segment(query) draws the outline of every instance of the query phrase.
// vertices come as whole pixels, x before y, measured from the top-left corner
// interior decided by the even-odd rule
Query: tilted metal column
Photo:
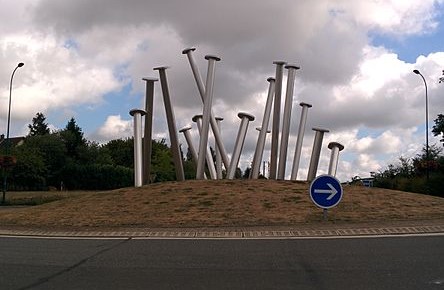
[[[196,50],[196,48],[192,47],[191,48],[187,48],[182,51],[182,53],[187,55],[190,64],[198,89],[199,93],[201,97],[202,103],[205,103],[205,87],[201,77],[200,73],[193,56],[192,52]],[[226,151],[224,144],[222,141],[222,137],[217,125],[217,121],[214,114],[211,109],[210,118],[210,122],[214,137],[221,154],[221,157],[226,169],[228,168],[230,164]]]
[[[196,150],[193,144],[191,136],[189,131],[193,128],[191,126],[187,126],[179,130],[180,133],[183,133],[186,140],[187,144],[192,156],[194,162],[197,167],[197,161],[198,159]],[[206,180],[206,175],[205,178]]]
[[[142,187],[142,129],[141,124],[142,120],[142,116],[145,115],[145,111],[140,109],[133,109],[128,113],[133,116],[134,122],[134,187]]]
[[[208,142],[208,138],[211,115],[212,104],[213,94],[213,90],[215,70],[215,65],[216,61],[220,61],[219,57],[211,55],[206,55],[205,57],[208,61],[208,67],[206,83],[205,88],[205,93],[203,113],[202,124],[202,129],[200,137],[198,156],[198,162],[196,174],[196,179],[204,179],[205,161],[205,151],[207,150]],[[216,131],[217,129],[217,125],[216,123]]]
[[[283,72],[283,68],[286,62],[282,61],[276,61],[272,63],[276,65],[276,72],[275,79],[276,81],[275,86],[274,107],[273,112],[272,139],[270,155],[270,174],[269,179],[276,179],[277,174],[278,160],[279,142],[280,120],[281,101],[282,87]]]
[[[266,136],[267,130],[263,131],[260,131],[258,138],[252,166],[252,179],[256,179],[259,177],[259,173],[265,145]],[[269,128],[269,122],[273,100],[273,98],[275,91],[275,78],[271,77],[266,80],[269,82],[269,86],[267,99],[262,122],[262,128]]]
[[[311,128],[316,132],[315,135],[312,152],[307,179],[310,182],[316,178],[316,174],[320,157],[321,147],[322,149],[323,134],[329,132],[329,130],[328,129],[316,128]]]
[[[166,69],[169,68],[164,66],[162,67],[158,67],[153,69],[159,71],[161,87],[162,87],[162,91],[166,113],[168,127],[172,153],[175,166],[176,177],[179,182],[185,180],[182,158],[180,152],[178,137],[175,121],[174,113],[172,108],[169,91],[167,79],[166,74]]]
[[[344,148],[345,147],[341,144],[337,142],[331,142],[328,144],[328,148],[331,149],[331,154],[329,166],[328,171],[328,175],[335,176],[336,176],[337,169],[339,158],[339,152],[343,150]]]
[[[300,105],[302,108],[301,116],[299,126],[298,135],[295,150],[293,163],[292,167],[291,180],[296,180],[299,168],[301,154],[303,142],[308,110],[312,105],[307,103],[301,102]]]
[[[193,160],[197,166],[197,153],[194,146],[192,142],[192,139],[189,130],[193,129],[192,128],[191,126],[187,126],[183,128],[178,131],[183,134],[186,140],[187,144],[192,156]]]
[[[241,122],[237,137],[234,148],[232,157],[231,158],[231,163],[227,173],[227,179],[233,179],[239,162],[241,152],[244,144],[245,138],[247,131],[249,122],[254,120],[254,116],[247,113],[241,112],[237,114],[239,115],[238,116],[241,120]]]
[[[150,183],[151,168],[152,148],[152,134],[153,114],[154,110],[153,106],[154,100],[154,83],[159,80],[156,78],[143,78],[142,80],[146,82],[146,91],[145,110],[146,114],[144,118],[145,120],[144,132],[143,141],[143,184],[145,185]]]
[[[217,179],[217,175],[213,159],[210,148],[207,146],[205,153],[205,158],[210,175],[211,179]],[[195,115],[192,119],[192,121],[196,123],[200,136],[202,133],[202,115]],[[199,159],[199,155],[198,157],[197,161]],[[205,171],[204,174],[205,176]]]
[[[301,67],[291,64],[285,66],[288,71],[287,81],[286,96],[284,107],[283,121],[282,128],[282,132],[280,146],[279,164],[278,171],[277,179],[284,180],[287,161],[288,142],[289,138],[292,106],[294,89],[295,73]]]
[[[221,151],[218,145],[217,144],[217,140],[215,145],[216,155],[216,167],[217,179],[223,179],[222,160],[222,156]],[[221,121],[225,118],[220,117],[216,117],[216,121],[218,126],[219,133],[221,130]]]

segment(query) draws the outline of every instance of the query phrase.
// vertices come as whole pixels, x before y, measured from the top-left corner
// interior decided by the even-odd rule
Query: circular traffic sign
[[[320,208],[327,209],[331,208],[335,206],[341,201],[343,192],[342,187],[338,179],[330,175],[320,175],[311,182],[310,189],[310,197],[314,203],[316,205]]]

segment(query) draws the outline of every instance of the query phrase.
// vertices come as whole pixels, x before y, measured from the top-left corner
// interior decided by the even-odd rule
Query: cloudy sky
[[[223,117],[222,132],[228,153],[232,152],[239,124],[237,113],[243,110],[257,117],[250,125],[241,160],[241,167],[245,168],[251,160],[258,134],[254,128],[261,125],[268,87],[267,78],[275,74],[273,61],[280,60],[299,65],[295,80],[286,176],[290,175],[300,115],[300,101],[314,105],[308,112],[307,127],[298,179],[306,178],[313,140],[312,127],[322,127],[331,130],[325,137],[319,169],[320,174],[327,171],[329,156],[328,143],[334,140],[345,145],[341,153],[337,176],[344,181],[356,175],[369,176],[369,171],[378,171],[401,156],[413,158],[425,142],[425,88],[421,77],[412,73],[412,69],[420,69],[429,87],[430,128],[438,113],[444,113],[444,84],[437,83],[444,67],[444,0],[387,0],[383,1],[321,0],[310,1],[296,0],[262,1],[245,0],[229,1],[201,0],[120,0],[0,0],[0,64],[0,129],[5,133],[10,76],[19,61],[26,65],[18,69],[14,77],[11,122],[11,136],[27,135],[28,125],[37,112],[43,112],[53,129],[63,128],[71,117],[75,118],[89,140],[103,142],[132,135],[132,122],[128,112],[133,108],[144,108],[145,85],[141,77],[159,77],[153,67],[168,65],[168,80],[178,128],[192,124],[191,117],[202,112],[202,104],[186,57],[181,53],[183,49],[192,46],[196,47],[195,56],[204,79],[207,63],[203,56],[209,54],[218,55],[222,59],[216,66],[213,109],[216,115]],[[156,84],[154,115],[154,137],[168,139],[160,84]],[[268,161],[270,142],[268,138],[264,158]],[[430,137],[430,143],[439,143],[437,138]],[[187,144],[181,135],[181,143]]]

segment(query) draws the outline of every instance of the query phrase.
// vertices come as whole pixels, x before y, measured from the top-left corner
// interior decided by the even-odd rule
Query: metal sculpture
[[[321,147],[322,149],[323,134],[329,132],[329,130],[328,129],[318,128],[311,128],[316,132],[315,135],[312,152],[307,179],[307,181],[311,182],[315,179],[319,161],[320,157]]]
[[[185,180],[182,158],[180,152],[174,114],[171,103],[168,85],[166,74],[166,70],[168,67],[165,66],[153,68],[159,71],[160,79],[166,114],[168,127],[172,153],[175,167],[176,177],[179,182]]]
[[[279,138],[280,124],[280,120],[281,98],[282,90],[283,68],[286,62],[282,61],[276,61],[272,63],[276,65],[275,86],[275,90],[274,103],[273,116],[272,135],[272,139],[270,157],[270,174],[269,179],[276,179],[277,169],[278,163]]]
[[[227,173],[227,179],[233,179],[239,162],[241,152],[244,144],[245,138],[247,131],[249,122],[254,120],[254,116],[247,113],[241,112],[237,114],[241,121],[233,152],[231,159],[231,163]]]
[[[204,157],[210,174],[211,179],[216,179],[217,175],[210,148],[207,145]],[[192,121],[196,123],[200,136],[202,135],[202,120],[203,116],[201,115],[195,115],[192,119]],[[197,157],[199,158],[199,154]]]
[[[195,80],[198,88],[199,93],[201,97],[202,103],[205,103],[205,87],[201,77],[201,75],[194,59],[192,52],[196,50],[196,48],[192,47],[191,48],[187,48],[182,51],[182,53],[187,55],[192,71]],[[218,147],[220,151],[222,160],[226,168],[228,168],[230,163],[227,155],[220,131],[217,124],[217,120],[215,119],[214,114],[211,109],[210,114],[210,122],[214,137]]]
[[[134,122],[134,183],[135,187],[141,187],[143,178],[142,173],[142,127],[141,129],[142,116],[145,115],[145,111],[140,109],[133,109],[128,113],[133,116]]]
[[[284,110],[282,128],[282,132],[280,146],[279,165],[278,170],[277,179],[284,180],[286,167],[288,144],[290,128],[291,114],[293,98],[294,87],[295,75],[296,70],[301,68],[293,64],[285,65],[285,68],[288,69],[287,83],[286,92],[286,97],[284,106]]]
[[[259,176],[260,167],[264,149],[265,145],[266,136],[267,130],[261,130],[258,137],[256,148],[253,160],[252,168],[251,173],[252,179],[257,179]],[[269,82],[269,86],[267,99],[261,128],[269,128],[269,122],[275,89],[275,78],[271,77],[266,80]]]
[[[144,130],[143,143],[143,179],[142,183],[145,185],[150,183],[151,168],[152,148],[152,134],[153,114],[154,92],[154,83],[159,80],[156,78],[143,78],[142,80],[146,82],[145,107],[145,111],[146,113],[144,118],[145,122]]]
[[[331,149],[331,155],[328,170],[328,174],[334,176],[336,176],[336,174],[339,158],[339,152],[343,150],[344,148],[345,147],[341,144],[337,142],[331,142],[328,144],[328,148]]]
[[[208,61],[208,66],[205,90],[204,106],[203,110],[202,127],[200,138],[198,156],[198,163],[196,173],[196,179],[203,179],[204,172],[205,166],[205,152],[207,149],[208,141],[208,137],[211,115],[213,94],[213,90],[215,70],[215,65],[216,61],[220,61],[219,57],[211,55],[206,55],[205,57]]]
[[[292,167],[291,180],[296,180],[297,178],[298,171],[299,167],[302,148],[305,129],[308,110],[308,109],[312,107],[312,105],[307,103],[301,102],[300,105],[302,108],[301,116],[299,126],[297,140],[295,148],[295,151],[293,163]]]

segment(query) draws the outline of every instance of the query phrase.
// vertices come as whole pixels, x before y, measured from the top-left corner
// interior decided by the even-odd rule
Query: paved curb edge
[[[14,236],[33,237],[49,237],[72,238],[133,238],[194,239],[210,239],[214,238],[221,239],[240,239],[275,238],[305,238],[359,236],[380,236],[403,235],[434,234],[444,234],[444,225],[424,225],[422,226],[405,226],[383,227],[353,228],[323,229],[301,229],[275,230],[269,229],[265,230],[249,229],[248,228],[242,229],[222,230],[214,229],[199,229],[171,230],[167,229],[153,230],[141,230],[93,231],[68,231],[46,230],[26,230],[0,229],[0,237]]]

